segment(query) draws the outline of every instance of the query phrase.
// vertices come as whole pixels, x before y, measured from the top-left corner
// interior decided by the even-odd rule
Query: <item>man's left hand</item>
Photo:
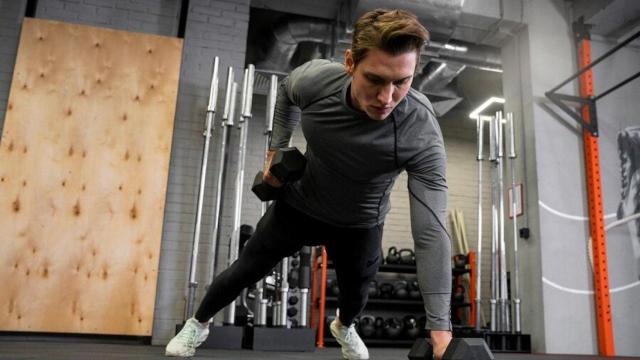
[[[431,330],[430,335],[433,347],[434,360],[441,360],[447,347],[452,339],[452,335],[451,331],[441,330]]]

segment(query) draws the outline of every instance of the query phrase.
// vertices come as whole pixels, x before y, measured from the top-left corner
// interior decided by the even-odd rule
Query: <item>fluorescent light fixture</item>
[[[503,71],[501,68],[493,67],[483,66],[479,66],[478,69],[486,71],[494,72],[499,73],[503,73]]]
[[[474,110],[469,114],[469,118],[476,120],[482,111],[483,111],[487,108],[494,103],[501,103],[501,104],[505,103],[505,102],[504,98],[495,97],[491,97]]]
[[[468,49],[466,46],[453,45],[446,43],[443,47],[448,50],[465,53],[469,50]]]

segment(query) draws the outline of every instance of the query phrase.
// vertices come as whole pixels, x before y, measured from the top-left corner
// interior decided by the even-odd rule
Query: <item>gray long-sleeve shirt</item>
[[[412,89],[384,121],[373,120],[348,105],[347,100],[352,77],[345,73],[343,65],[325,60],[313,60],[297,68],[280,83],[276,104],[271,148],[287,147],[295,126],[300,122],[307,142],[306,156],[308,161],[303,178],[286,188],[283,199],[296,209],[331,224],[344,227],[371,227],[383,222],[390,208],[389,198],[396,176],[405,169],[408,174],[412,234],[414,239],[418,280],[424,301],[427,318],[427,327],[433,330],[450,330],[451,262],[451,245],[445,226],[447,199],[447,188],[445,176],[446,159],[442,135],[430,102],[424,95]]]

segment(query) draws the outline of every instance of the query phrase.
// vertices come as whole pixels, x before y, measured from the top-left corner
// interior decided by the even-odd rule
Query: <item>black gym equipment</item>
[[[277,149],[269,168],[270,173],[283,184],[295,181],[301,177],[304,171],[306,164],[306,158],[297,148],[292,147]],[[277,188],[270,185],[263,181],[264,173],[260,170],[256,175],[253,182],[252,191],[263,201],[268,201],[277,199],[281,192],[281,188]]]
[[[408,298],[409,296],[408,288],[408,284],[406,280],[397,280],[393,285],[393,297],[397,299],[401,299],[403,300]]]
[[[465,288],[461,285],[456,285],[453,290],[452,295],[452,303],[457,304],[461,304],[465,302]]]
[[[421,298],[421,293],[419,287],[418,280],[414,280],[408,283],[409,299],[417,300]]]
[[[375,324],[376,320],[374,316],[368,315],[362,315],[358,322],[358,331],[360,335],[364,338],[370,338],[374,337],[376,333],[376,329]]]
[[[406,265],[415,265],[415,255],[413,250],[404,248],[398,251],[399,260],[397,261],[401,264]]]
[[[386,263],[389,264],[398,264],[400,260],[400,256],[399,255],[396,247],[390,247],[387,254],[386,259]]]
[[[454,266],[456,269],[465,269],[467,262],[467,256],[463,254],[457,254],[453,256],[453,260]]]
[[[384,333],[387,338],[392,339],[397,339],[401,337],[403,330],[403,323],[400,319],[393,317],[386,319],[384,323]]]
[[[253,322],[244,327],[244,334],[241,347],[248,349],[267,351],[296,351],[311,352],[315,350],[315,330],[308,326],[308,294],[310,279],[310,249],[303,248],[298,254],[299,260],[295,260],[288,257],[283,258],[280,264],[258,283],[254,297],[254,311]],[[269,169],[279,181],[290,182],[294,178],[299,178],[304,170],[304,165],[298,163],[307,161],[296,148],[277,150]],[[273,74],[266,74],[262,72],[260,76],[265,77],[271,76],[266,111],[265,147],[267,150],[270,142],[277,89],[277,76]],[[266,212],[268,203],[262,202],[262,215]],[[253,91],[252,86],[246,90],[250,95]],[[216,331],[208,338],[217,337]],[[276,192],[282,192],[276,188]]]
[[[379,294],[377,281],[375,280],[371,280],[369,284],[368,291],[368,297],[371,298],[376,298],[378,295]]]
[[[405,334],[410,339],[416,339],[420,336],[421,330],[415,317],[411,315],[408,315],[403,318]]]
[[[375,332],[374,336],[377,338],[383,338],[384,336],[384,321],[385,321],[383,317],[376,317],[374,322]]]
[[[447,347],[443,356],[442,360],[493,360],[494,357],[486,343],[482,338],[454,338]],[[433,359],[433,350],[431,340],[420,338],[415,341],[408,355],[409,360],[414,360]]]
[[[390,283],[385,282],[379,285],[379,297],[383,299],[389,299],[391,298],[393,294],[394,286]]]

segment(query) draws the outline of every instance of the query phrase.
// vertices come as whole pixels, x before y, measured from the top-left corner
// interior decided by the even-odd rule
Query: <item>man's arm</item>
[[[433,342],[436,359],[440,359],[451,338],[450,305],[452,276],[451,271],[451,244],[445,225],[447,205],[446,158],[440,132],[436,131],[433,139],[428,147],[408,164],[407,171],[409,176],[408,187],[410,200],[411,222],[415,250],[417,270],[417,276],[424,302],[427,320],[427,328],[431,330],[431,337]]]

